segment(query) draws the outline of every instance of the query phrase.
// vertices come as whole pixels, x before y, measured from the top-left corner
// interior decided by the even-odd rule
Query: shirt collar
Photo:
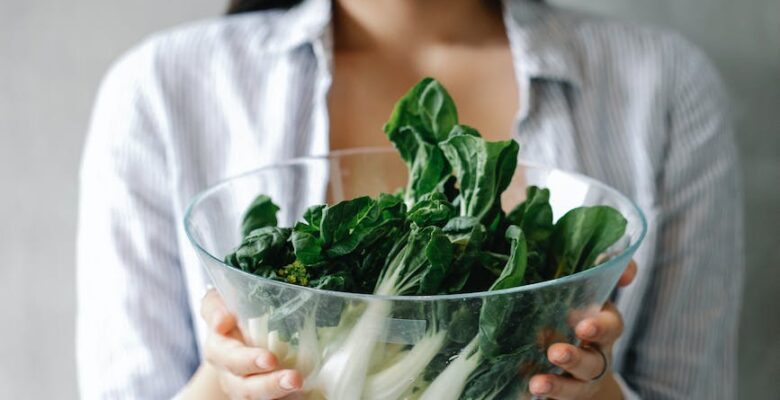
[[[561,81],[577,86],[582,85],[582,76],[579,63],[571,41],[571,27],[574,21],[567,21],[567,14],[554,9],[545,3],[531,0],[503,0],[504,21],[512,50],[515,68],[531,79],[544,79]],[[286,11],[275,22],[272,36],[264,41],[269,50],[290,50],[307,43],[323,50],[317,52],[317,56],[326,58],[322,62],[330,66],[332,56],[328,53],[332,50],[331,23],[331,0],[306,0]]]
[[[565,11],[555,9],[551,6],[542,2],[523,0],[504,0],[504,21],[512,50],[516,70],[520,67],[529,78],[537,78],[561,81],[580,87],[583,83],[580,65],[575,49],[571,41],[573,36],[571,30],[575,23]]]
[[[263,43],[268,51],[288,51],[305,44],[312,44],[321,40],[329,30],[331,19],[331,0],[306,0],[287,10],[279,11],[281,15],[275,20],[269,37],[263,38]]]

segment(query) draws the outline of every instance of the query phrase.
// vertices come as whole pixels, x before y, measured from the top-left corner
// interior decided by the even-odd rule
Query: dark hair
[[[227,14],[234,14],[273,9],[288,9],[302,2],[304,0],[230,0],[227,12]],[[542,2],[545,0],[531,0],[535,2]]]
[[[273,9],[285,9],[290,8],[300,3],[303,0],[231,0],[228,7],[227,14],[235,14]]]

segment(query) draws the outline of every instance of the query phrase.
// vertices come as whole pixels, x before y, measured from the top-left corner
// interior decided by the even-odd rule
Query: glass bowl
[[[647,227],[643,214],[633,202],[615,190],[591,178],[521,161],[509,187],[503,195],[502,204],[510,209],[524,199],[527,185],[548,187],[555,220],[572,208],[584,205],[609,205],[619,210],[627,220],[626,235],[601,257],[602,263],[590,269],[558,279],[499,291],[437,296],[382,296],[346,293],[308,288],[257,277],[225,264],[222,259],[241,242],[240,226],[244,212],[258,194],[268,194],[279,207],[279,226],[292,226],[310,205],[335,202],[359,196],[393,192],[406,184],[407,168],[393,149],[361,149],[335,152],[327,156],[302,158],[266,167],[224,181],[195,196],[184,217],[186,233],[227,306],[237,315],[242,332],[248,344],[267,348],[276,355],[282,367],[298,369],[304,376],[305,399],[343,400],[360,399],[500,399],[527,396],[527,381],[534,373],[559,372],[546,361],[545,350],[553,342],[577,343],[572,328],[576,323],[600,310],[643,238]],[[485,306],[510,319],[511,330],[492,346],[499,350],[485,353],[479,345],[480,314]]]

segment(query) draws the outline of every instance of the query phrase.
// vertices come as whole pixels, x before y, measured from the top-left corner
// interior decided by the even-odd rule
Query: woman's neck
[[[335,45],[337,50],[354,51],[413,52],[417,49],[438,45],[484,45],[496,41],[506,41],[501,15],[500,2],[496,0],[335,0],[334,5],[334,27]]]

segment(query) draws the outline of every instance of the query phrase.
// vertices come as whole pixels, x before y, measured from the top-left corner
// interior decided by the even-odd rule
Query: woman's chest
[[[513,125],[519,109],[519,96],[512,59],[507,48],[500,51],[485,51],[478,54],[455,50],[422,63],[408,64],[404,62],[366,54],[350,54],[336,55],[332,82],[328,96],[328,108],[331,149],[338,149],[371,146],[386,146],[390,144],[382,132],[382,127],[389,117],[397,100],[424,76],[432,76],[444,84],[457,105],[460,123],[471,125],[491,140],[505,140],[511,138]]]

